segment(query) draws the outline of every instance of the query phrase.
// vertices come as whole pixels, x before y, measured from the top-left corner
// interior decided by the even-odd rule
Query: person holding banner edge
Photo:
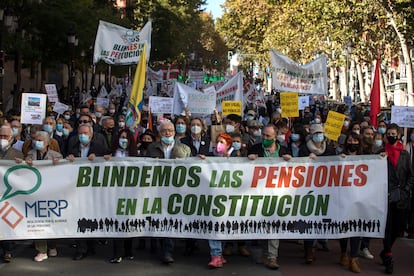
[[[179,142],[175,140],[175,127],[173,123],[169,120],[161,120],[159,127],[159,133],[161,136],[161,141],[156,142],[152,143],[148,146],[147,153],[147,157],[150,157],[164,159],[171,159],[189,157],[191,156],[191,149],[186,145]],[[174,249],[174,240],[170,238],[166,238],[161,240],[162,252],[163,250],[161,260],[164,264],[170,264],[174,263],[173,253]]]
[[[248,151],[248,158],[253,161],[259,157],[273,158],[282,157],[286,161],[290,160],[292,157],[287,147],[281,145],[277,138],[278,130],[274,124],[270,124],[263,128],[262,135],[262,142],[258,144],[253,145]],[[279,239],[274,239],[270,240],[264,240],[262,252],[262,256],[258,262],[259,263],[265,263],[265,266],[271,269],[278,269],[280,266],[277,259],[278,259]]]

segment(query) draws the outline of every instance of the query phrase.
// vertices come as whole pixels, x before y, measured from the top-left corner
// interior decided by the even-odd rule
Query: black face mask
[[[399,137],[393,136],[387,136],[387,139],[390,144],[395,144],[397,142],[398,138]]]
[[[141,142],[140,148],[145,149],[147,149],[150,143],[151,145],[151,142]]]
[[[347,144],[348,153],[349,152],[357,152],[359,148],[359,144]]]

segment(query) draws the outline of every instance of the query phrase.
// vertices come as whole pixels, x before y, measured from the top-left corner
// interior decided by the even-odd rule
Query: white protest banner
[[[273,49],[270,50],[272,68],[272,84],[275,89],[288,92],[293,91],[303,94],[313,94],[328,95],[327,84],[326,56],[321,56],[315,59],[311,62],[305,65],[301,65]]]
[[[204,84],[204,71],[197,71],[189,70],[188,73],[188,78],[187,82],[190,83],[195,84],[195,89],[200,88],[202,88]]]
[[[214,93],[215,95],[216,91],[215,86],[213,85],[210,86],[203,89],[204,93],[210,94],[208,93]]]
[[[96,100],[96,105],[98,105],[102,106],[106,108],[110,107],[109,106],[110,99],[103,97],[97,97]]]
[[[216,103],[216,93],[204,93],[197,90],[184,84],[177,82],[174,91],[174,114],[179,114],[183,112],[184,108],[188,108],[192,114],[210,114],[214,111]]]
[[[306,108],[304,107],[309,107],[309,96],[299,96],[299,110],[303,110]]]
[[[56,84],[45,84],[45,88],[49,102],[55,103],[53,102],[59,102],[58,96],[58,92],[57,89]]]
[[[395,105],[391,107],[391,123],[395,123],[396,124],[400,127],[414,128],[414,107],[402,106],[395,106]]]
[[[28,124],[43,124],[43,119],[45,118],[46,110],[46,94],[28,93],[22,93],[21,110],[21,123]]]
[[[152,25],[151,20],[147,22],[140,32],[122,27],[111,23],[100,20],[95,41],[93,63],[95,64],[101,60],[108,64],[117,65],[137,64],[145,43],[147,46],[147,61],[149,60],[151,47],[151,37]]]
[[[150,107],[152,113],[155,114],[172,114],[173,112],[173,106],[174,100],[173,98],[163,97],[150,96],[149,99],[149,109]]]
[[[217,91],[216,107],[219,112],[221,112],[222,105],[222,101],[239,101],[243,102],[243,81],[242,72],[239,72],[225,84],[219,89]]]
[[[106,161],[100,157],[91,162],[85,158],[76,159],[73,163],[63,159],[55,166],[48,160],[33,161],[33,166],[17,164],[13,161],[0,160],[0,240],[25,239],[41,239],[95,237],[140,237],[144,236],[227,240],[260,239],[334,239],[350,237],[367,237],[380,238],[384,236],[388,198],[387,173],[387,160],[377,155],[357,155],[343,158],[339,156],[319,157],[315,161],[308,158],[295,158],[289,161],[278,158],[261,158],[251,161],[246,158],[226,158],[208,157],[204,160],[197,158],[176,159],[116,158]],[[350,227],[357,222],[361,222],[361,228]]]
[[[63,114],[65,111],[69,110],[69,106],[65,104],[59,102],[55,102],[54,106],[53,107],[53,111],[59,114]]]

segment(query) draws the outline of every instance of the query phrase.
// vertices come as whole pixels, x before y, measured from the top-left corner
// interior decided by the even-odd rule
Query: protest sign
[[[45,118],[46,110],[46,94],[28,93],[22,93],[21,110],[21,123],[28,124],[43,124],[43,119]]]
[[[173,98],[163,97],[150,96],[149,99],[149,109],[150,107],[152,113],[155,114],[172,114],[173,112],[173,103],[174,99]]]
[[[282,112],[282,117],[299,117],[298,97],[298,93],[294,92],[283,92],[281,93],[280,94],[280,100]]]
[[[337,141],[339,136],[340,136],[343,124],[345,119],[345,115],[334,111],[329,111],[327,119],[325,123],[324,130],[325,128],[325,136],[334,141]]]

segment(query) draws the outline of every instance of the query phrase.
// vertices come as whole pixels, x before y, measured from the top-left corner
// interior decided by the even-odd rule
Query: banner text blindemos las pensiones
[[[10,161],[0,161],[0,240],[81,237],[138,237],[143,236],[208,239],[269,239],[343,238],[352,236],[383,237],[387,210],[387,159],[374,155],[349,157],[318,157],[315,161],[308,158],[295,158],[286,162],[278,158],[259,158],[253,162],[245,158],[226,158],[208,157],[204,160],[197,158],[167,160],[144,158],[112,158],[109,162],[100,157],[91,162],[86,159],[76,159],[73,163],[63,160],[56,166],[49,161],[35,161],[32,167]]]

